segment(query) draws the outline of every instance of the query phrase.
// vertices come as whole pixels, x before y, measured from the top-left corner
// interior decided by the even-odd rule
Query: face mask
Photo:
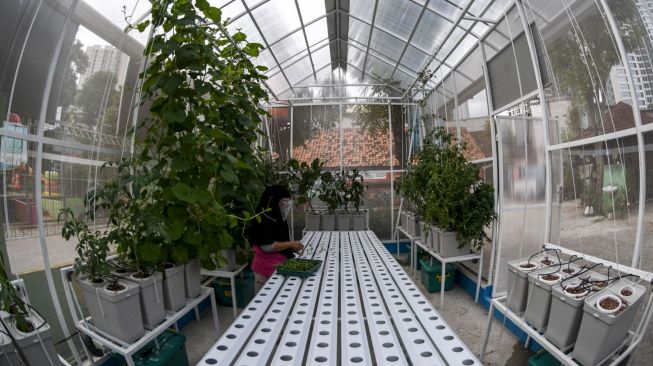
[[[280,209],[283,220],[286,221],[287,218],[290,211],[290,209],[292,205],[292,201],[285,201],[287,202],[282,202]]]

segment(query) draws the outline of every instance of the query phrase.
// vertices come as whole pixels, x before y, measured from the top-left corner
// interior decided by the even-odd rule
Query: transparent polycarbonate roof
[[[220,8],[232,31],[240,30],[247,34],[250,41],[263,44],[264,50],[255,62],[268,67],[266,85],[275,100],[311,99],[315,97],[369,97],[377,95],[400,97],[415,85],[419,74],[426,70],[435,71],[427,87],[435,87],[456,65],[468,63],[466,70],[459,69],[457,75],[470,82],[481,72],[480,61],[476,65],[472,57],[462,60],[476,46],[477,42],[504,13],[512,0],[208,0],[211,4]],[[128,12],[138,14],[147,0],[121,0]],[[82,0],[106,14],[106,2],[98,0]],[[116,24],[124,27],[124,19],[114,15]]]

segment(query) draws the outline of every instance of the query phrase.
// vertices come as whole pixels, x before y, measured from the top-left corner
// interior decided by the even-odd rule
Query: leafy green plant
[[[155,34],[144,48],[150,67],[141,75],[143,102],[148,102],[151,118],[140,122],[138,135],[142,137],[132,163],[132,174],[140,174],[140,190],[133,190],[131,219],[136,221],[134,227],[136,255],[151,260],[164,257],[180,264],[198,256],[206,268],[214,268],[212,257],[221,250],[244,243],[244,223],[256,216],[255,204],[263,188],[260,155],[253,147],[259,133],[259,116],[266,113],[260,107],[268,98],[261,84],[265,77],[261,74],[266,68],[252,64],[251,58],[258,56],[262,45],[247,42],[245,34],[240,31],[230,34],[218,8],[213,7],[205,0],[190,1],[177,0],[169,2],[153,1],[151,17],[137,26],[143,32],[151,22]]]
[[[76,218],[73,212],[70,208],[62,208],[58,216],[58,222],[63,220],[62,235],[67,241],[74,237],[77,241],[75,249],[77,256],[73,265],[74,272],[79,275],[84,275],[90,281],[94,283],[101,283],[104,277],[108,276],[110,271],[107,262],[107,257],[110,251],[109,242],[105,233],[98,231],[92,231],[85,222]]]
[[[318,198],[326,204],[328,213],[333,213],[342,205],[343,201],[341,192],[338,182],[337,176],[332,173],[328,171],[321,174],[320,179],[319,191]]]
[[[338,187],[341,192],[343,208],[347,211],[351,203],[356,213],[360,212],[360,208],[364,205],[364,193],[367,187],[364,183],[364,179],[360,171],[354,168],[354,169],[343,172],[338,175]]]
[[[289,161],[289,165],[291,173],[297,183],[296,190],[292,190],[296,193],[298,204],[302,204],[307,203],[312,213],[316,213],[312,205],[312,199],[318,196],[319,192],[315,186],[322,173],[323,162],[316,158],[309,165],[305,162],[300,163],[296,160],[292,159]]]
[[[465,159],[466,144],[455,140],[444,128],[440,127],[433,130],[426,138],[423,146],[416,154],[414,160],[402,177],[400,189],[402,195],[412,201],[416,208],[417,214],[427,222],[433,224],[446,231],[456,231],[460,247],[471,243],[478,248],[489,239],[484,229],[495,219],[493,186],[480,181],[479,168]]]
[[[0,305],[4,311],[13,315],[16,322],[17,329],[24,333],[28,333],[34,329],[32,325],[27,321],[26,316],[28,313],[28,307],[21,297],[12,283],[7,273],[3,255],[0,255]]]

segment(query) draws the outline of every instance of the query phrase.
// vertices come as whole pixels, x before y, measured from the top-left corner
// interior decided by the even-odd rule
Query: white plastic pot
[[[540,268],[540,266],[537,262],[533,261],[525,261],[518,264],[519,270],[523,271],[524,272],[530,272],[532,271]],[[528,267],[527,264],[529,264],[529,263],[533,265],[533,267]]]
[[[628,298],[632,297],[635,293],[635,289],[633,287],[629,286],[623,286],[619,291],[619,295],[625,297],[623,298]],[[630,294],[627,294],[629,290]]]
[[[608,294],[600,297],[599,298],[596,303],[596,308],[603,313],[606,314],[610,315],[615,313],[619,311],[623,303],[621,299],[617,296],[612,295]],[[608,309],[604,308],[601,304],[601,302],[607,298],[611,298],[617,301],[618,305],[615,309]]]
[[[582,292],[578,293],[574,293],[569,291],[573,289],[574,289],[581,284],[577,282],[575,282],[568,285],[566,285],[564,290],[563,291],[565,294],[572,298],[576,298],[576,299],[585,297],[589,292],[589,291],[585,289],[584,288]]]

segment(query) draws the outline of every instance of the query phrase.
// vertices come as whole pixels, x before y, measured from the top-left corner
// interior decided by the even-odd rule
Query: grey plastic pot
[[[0,332],[0,366],[20,365],[19,357],[14,346],[11,342],[10,338],[6,335]]]
[[[321,216],[319,213],[315,213],[308,211],[306,213],[306,225],[305,229],[308,231],[318,231],[320,230],[320,226]]]
[[[61,365],[53,343],[51,328],[36,312],[30,311],[26,319],[31,322],[36,329],[29,333],[23,333],[16,328],[15,321],[11,318],[5,320],[8,324],[11,333],[26,358],[29,365],[42,365],[46,366],[53,365]],[[4,351],[5,348],[10,352],[8,355],[10,360],[20,360],[13,345],[7,337],[3,335],[10,343],[2,346]],[[3,355],[0,364],[5,361],[8,366],[7,359]],[[12,365],[22,365],[22,362],[16,362]],[[13,358],[11,355],[13,350]]]
[[[338,231],[348,231],[350,230],[351,220],[351,214],[346,212],[342,212],[337,214],[337,225]]]
[[[433,225],[431,225],[430,228],[431,247],[435,252],[440,253],[441,249],[440,242],[440,229]]]
[[[454,257],[466,255],[470,253],[470,247],[468,244],[458,249],[457,233],[453,231],[446,231],[440,230],[439,235],[440,255],[443,257]]]
[[[155,272],[154,274],[144,278],[137,277],[135,272],[129,275],[129,280],[139,284],[140,288],[140,292],[139,294],[144,327],[147,329],[152,329],[165,320],[165,313],[163,287],[163,275],[159,272]]]
[[[620,279],[610,285],[605,289],[585,299],[583,309],[584,313],[582,319],[578,336],[573,353],[573,358],[583,365],[597,365],[622,345],[626,338],[636,316],[637,312],[643,301],[646,288],[625,279]],[[596,303],[607,294],[618,297],[628,306],[625,310],[611,314],[607,314],[599,310]],[[633,289],[633,294],[627,297],[620,295],[620,289],[627,286]]]
[[[144,336],[144,330],[139,297],[140,289],[139,285],[133,282],[122,279],[118,279],[118,284],[122,285],[124,289],[117,291],[110,291],[105,288],[109,284],[105,282],[96,284],[81,278],[78,282],[82,290],[87,309],[91,315],[93,325],[109,335],[127,343],[131,343]]]
[[[583,314],[583,308],[584,300],[595,292],[590,289],[585,293],[581,294],[575,294],[564,291],[563,286],[566,288],[571,288],[581,283],[582,279],[599,280],[605,280],[606,276],[588,270],[578,277],[569,280],[565,280],[552,288],[552,298],[551,302],[550,315],[545,336],[549,341],[559,348],[565,350],[573,346],[577,338]]]
[[[408,211],[407,216],[407,225],[406,230],[411,236],[416,237],[420,234],[418,222],[414,213]]]
[[[184,265],[184,270],[185,292],[185,296],[188,298],[193,299],[197,297],[201,294],[201,266],[199,258],[194,258]]]
[[[546,327],[548,323],[551,306],[551,295],[552,287],[562,282],[570,274],[560,271],[553,273],[552,268],[543,268],[528,274],[528,278],[529,288],[526,309],[524,315],[524,319],[532,326],[536,329],[540,330]],[[558,277],[554,280],[549,281],[542,278],[548,274]],[[574,271],[579,271],[578,267],[571,265]]]
[[[526,308],[528,289],[528,274],[535,270],[539,269],[542,265],[539,260],[546,256],[543,254],[539,254],[530,259],[534,266],[533,268],[520,267],[522,265],[526,265],[530,257],[514,260],[508,263],[508,282],[507,307],[517,314],[522,313]]]
[[[335,222],[336,218],[335,214],[329,213],[323,213],[321,219],[321,230],[326,231],[334,231],[335,229]]]
[[[401,227],[405,229],[407,226],[407,215],[406,211],[402,211],[400,215],[400,227]]]
[[[365,211],[360,211],[362,212],[354,213],[352,215],[352,230],[359,231],[366,230],[367,228],[367,217],[368,213]]]
[[[176,312],[184,306],[186,297],[185,292],[184,265],[179,265],[175,266],[171,264],[167,264],[163,274],[163,286],[164,306],[166,310]]]

